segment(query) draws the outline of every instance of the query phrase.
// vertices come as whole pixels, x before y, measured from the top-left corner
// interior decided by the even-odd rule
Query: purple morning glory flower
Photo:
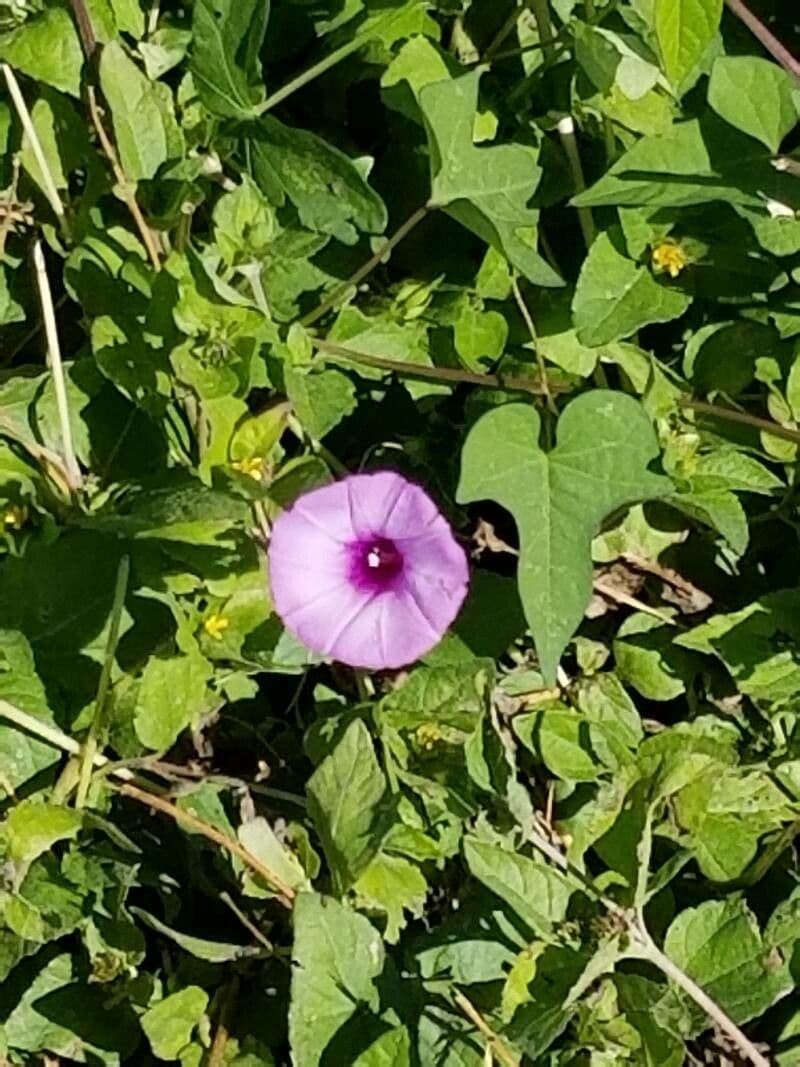
[[[391,471],[355,475],[303,495],[275,522],[269,552],[271,587],[276,610],[288,629],[312,651],[353,666],[375,669],[400,668],[433,649],[457,615],[466,593],[468,574],[467,558],[435,504],[420,487]]]

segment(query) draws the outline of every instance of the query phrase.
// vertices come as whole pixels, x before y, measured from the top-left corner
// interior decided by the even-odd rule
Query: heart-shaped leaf
[[[539,445],[540,418],[535,408],[518,402],[489,411],[472,428],[464,445],[458,499],[464,503],[490,498],[513,513],[520,537],[519,585],[521,598],[535,641],[543,673],[549,685],[554,682],[559,658],[584,614],[592,589],[591,539],[606,516],[623,505],[664,495],[670,491],[670,481],[646,469],[659,452],[656,434],[641,404],[625,394],[597,389],[572,401],[559,420],[557,446],[547,453]]]

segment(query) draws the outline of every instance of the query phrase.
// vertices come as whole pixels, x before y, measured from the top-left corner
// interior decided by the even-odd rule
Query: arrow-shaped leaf
[[[537,252],[539,211],[527,206],[543,174],[538,162],[538,148],[517,144],[477,147],[473,142],[473,131],[478,102],[480,70],[458,78],[436,82],[422,89],[419,99],[429,140],[432,181],[431,206],[446,208],[449,214],[507,257],[513,265],[531,281],[542,286],[561,286],[562,280]]]
[[[519,588],[546,682],[554,684],[559,658],[584,614],[592,589],[591,539],[606,516],[623,505],[664,495],[672,488],[668,480],[647,470],[647,466],[660,452],[651,422],[639,403],[625,394],[596,389],[571,402],[559,420],[557,446],[547,454],[539,445],[540,418],[534,407],[520,403],[508,404],[487,413],[472,428],[464,445],[458,499],[464,503],[491,498],[512,513],[516,521],[520,540]]]

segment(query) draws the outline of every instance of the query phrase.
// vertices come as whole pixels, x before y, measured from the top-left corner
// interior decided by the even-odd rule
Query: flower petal
[[[287,514],[301,515],[311,524],[316,526],[323,531],[332,539],[343,543],[350,542],[358,537],[351,519],[350,494],[349,484],[353,479],[344,480],[313,490],[298,499]]]
[[[348,477],[337,484],[309,492],[276,521],[269,553],[272,591],[276,609],[289,630],[311,650],[354,666],[372,669],[399,669],[424,655],[437,644],[458,613],[466,593],[468,570],[466,557],[432,500],[422,489],[392,471]],[[383,589],[367,588],[352,580],[352,547],[372,538],[395,542],[404,564],[398,581]]]
[[[424,491],[395,472],[383,471],[369,474],[355,476],[346,480],[349,491],[349,499],[353,526],[359,538],[380,537],[397,540],[417,536],[425,532],[430,524],[439,516],[436,506]]]
[[[389,592],[377,595],[363,605],[360,611],[348,620],[347,626],[342,629],[329,652],[334,658],[351,665],[375,670],[400,668],[414,661],[434,647],[442,635],[433,629],[427,621],[421,618],[415,604],[403,593]]]
[[[458,586],[466,584],[468,580],[469,570],[465,552],[456,541],[442,516],[437,516],[437,520],[430,526],[430,532],[423,536],[400,542],[399,546],[403,556],[406,570],[418,575],[423,575],[437,578],[447,586]]]
[[[453,576],[449,575],[422,574],[410,571],[405,573],[402,594],[407,601],[413,604],[416,613],[424,619],[430,629],[442,637],[458,615],[466,595],[467,589],[466,572],[462,580],[453,580]]]
[[[287,622],[300,607],[316,599],[324,592],[347,584],[348,562],[346,546],[330,537],[327,531],[309,521],[305,515],[295,508],[284,513],[274,525],[269,549],[270,583],[274,604],[279,615]]]

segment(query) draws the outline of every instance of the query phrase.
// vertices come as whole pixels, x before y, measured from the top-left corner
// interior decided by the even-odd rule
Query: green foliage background
[[[800,572],[797,482],[800,409],[800,84],[798,12],[775,0],[469,0],[1,0],[0,22],[0,506],[0,1062],[249,1067],[425,1067],[800,1064],[800,890],[794,841],[800,822]],[[300,494],[348,471],[391,466],[426,485],[474,557],[470,599],[453,629],[425,660],[400,673],[367,675],[318,661],[283,629],[269,598],[263,548],[271,520]]]

